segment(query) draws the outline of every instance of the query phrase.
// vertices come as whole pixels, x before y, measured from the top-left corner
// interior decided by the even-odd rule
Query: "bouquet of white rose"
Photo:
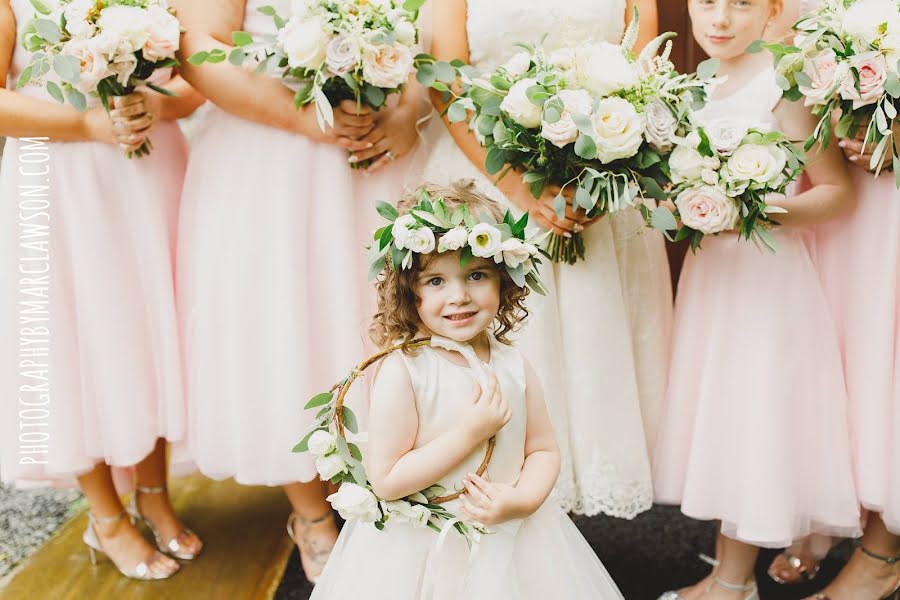
[[[534,198],[540,197],[547,185],[556,184],[564,190],[555,199],[555,211],[562,218],[571,195],[574,207],[584,209],[591,218],[629,208],[639,208],[648,220],[672,217],[667,211],[653,212],[642,202],[646,197],[666,199],[662,187],[668,183],[667,156],[677,135],[686,133],[690,111],[705,104],[707,83],[717,67],[714,61],[705,62],[698,70],[699,76],[678,74],[669,58],[672,34],[661,35],[635,57],[631,52],[639,32],[637,11],[620,45],[594,41],[549,52],[540,46],[527,46],[504,65],[485,76],[459,61],[447,64],[424,56],[418,71],[419,81],[456,98],[448,107],[448,119],[454,122],[465,121],[473,110],[470,126],[487,150],[485,168],[488,173],[505,175],[508,170],[520,171]],[[584,256],[584,244],[580,233],[568,239],[555,234],[549,237],[547,251],[552,260],[573,263]],[[455,95],[448,85],[458,72],[462,82],[461,94]]]
[[[897,0],[820,0],[819,8],[793,25],[796,32],[795,45],[758,43],[754,49],[765,48],[774,53],[779,82],[787,98],[794,100],[801,98],[821,120],[806,145],[807,151],[817,139],[827,146],[832,135],[832,118],[839,110],[841,115],[833,134],[840,138],[855,137],[860,127],[864,127],[865,143],[875,147],[869,167],[879,173],[889,156],[900,187],[900,159],[893,139],[892,125],[897,116],[897,103],[900,93],[900,5]]]
[[[233,32],[232,38],[236,47],[228,54],[221,50],[201,51],[187,59],[193,64],[218,63],[228,59],[231,63],[282,79],[296,91],[294,99],[297,108],[314,102],[320,128],[333,125],[333,106],[343,100],[352,99],[375,110],[381,109],[390,94],[398,92],[414,70],[414,47],[418,40],[417,22],[419,9],[425,0],[307,0],[293,2],[291,14],[286,18],[278,14],[273,6],[259,7],[260,12],[273,18],[278,31],[275,35],[254,36],[246,32]],[[353,168],[365,168],[371,161],[353,164]]]
[[[770,215],[787,212],[780,208],[766,204],[767,195],[784,194],[788,185],[799,177],[804,167],[805,157],[781,132],[752,127],[730,120],[717,120],[699,127],[678,141],[669,159],[676,212],[682,223],[674,238],[676,242],[690,237],[692,250],[698,249],[705,234],[716,234],[739,227],[740,236],[761,243],[775,253],[777,246],[768,229],[777,223]]]
[[[53,98],[63,104],[67,99],[77,110],[87,110],[87,95],[97,95],[108,111],[110,97],[130,94],[141,84],[167,96],[172,93],[154,84],[153,77],[156,71],[178,65],[175,54],[179,47],[181,29],[179,22],[163,0],[61,0],[57,3],[50,0],[30,0],[38,14],[25,27],[20,41],[26,50],[33,53],[30,62],[21,73],[17,86],[22,87],[30,83],[42,83]],[[147,139],[134,154],[138,156],[148,155],[152,147]]]

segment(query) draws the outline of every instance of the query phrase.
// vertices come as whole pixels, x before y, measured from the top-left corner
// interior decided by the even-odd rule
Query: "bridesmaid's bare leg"
[[[314,583],[321,573],[337,539],[338,533],[330,505],[326,499],[327,485],[317,479],[308,483],[296,483],[282,486],[292,506],[293,513],[288,523],[288,528],[292,538],[299,547],[303,569],[308,579]]]

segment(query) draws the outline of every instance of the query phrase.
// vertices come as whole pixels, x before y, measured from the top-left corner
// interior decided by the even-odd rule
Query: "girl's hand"
[[[322,131],[318,123],[315,106],[311,103],[298,110],[297,132],[317,142],[326,144],[335,145],[353,152],[365,150],[372,147],[372,143],[362,139],[370,133],[375,125],[375,112],[365,106],[360,106],[358,110],[356,102],[352,100],[343,100],[333,109],[334,125]]]
[[[370,148],[355,152],[350,158],[351,163],[360,162],[378,157],[364,172],[369,173],[375,172],[396,160],[408,154],[414,147],[418,140],[418,133],[416,128],[417,110],[414,105],[398,105],[394,107],[384,109],[377,115],[374,129],[361,140],[371,144]]]
[[[502,396],[497,378],[494,374],[490,374],[488,383],[483,391],[479,384],[475,385],[472,398],[472,402],[465,410],[460,421],[460,425],[469,436],[473,445],[479,444],[496,434],[511,419],[511,411],[506,401]]]
[[[113,97],[109,115],[116,133],[116,142],[125,152],[132,152],[140,148],[152,130],[160,115],[161,105],[159,99],[140,92],[136,92],[125,96]]]
[[[520,494],[514,486],[490,482],[471,472],[463,481],[466,491],[459,497],[466,517],[485,525],[494,525],[525,516],[523,507],[520,501]]]

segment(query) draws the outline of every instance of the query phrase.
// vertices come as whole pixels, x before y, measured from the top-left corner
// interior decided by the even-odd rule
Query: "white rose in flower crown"
[[[372,523],[378,520],[381,516],[376,496],[366,488],[353,483],[343,483],[337,492],[327,497],[332,506],[344,520],[357,520],[368,523]]]
[[[674,143],[674,137],[678,125],[678,121],[666,103],[661,100],[654,100],[646,109],[646,127],[644,135],[648,143],[655,149],[661,152],[668,152],[672,147]]]
[[[501,262],[494,257],[502,258],[500,255],[502,248],[502,233],[495,227],[486,223],[478,223],[472,230],[468,237],[468,243],[472,250],[473,255],[477,257],[488,258],[495,258],[495,262]]]
[[[143,47],[143,57],[151,62],[155,62],[174,57],[179,48],[181,35],[180,24],[176,17],[160,6],[151,6],[147,12],[147,24],[149,36]]]
[[[575,68],[577,72],[576,77],[581,86],[599,96],[606,96],[618,91],[629,88],[636,84],[639,78],[637,67],[626,58],[621,47],[607,42],[600,42],[578,47],[575,51]]]
[[[453,229],[443,234],[440,239],[438,246],[438,252],[455,251],[460,249],[467,244],[468,236],[468,232],[465,227],[458,226]]]
[[[593,99],[588,92],[581,90],[560,90],[556,96],[564,104],[564,109],[559,119],[552,124],[542,119],[541,126],[541,136],[557,147],[562,148],[576,140],[580,131],[571,116],[576,112],[590,118],[593,105]]]
[[[356,37],[349,34],[341,34],[331,40],[326,47],[326,57],[325,62],[329,70],[335,75],[342,76],[354,70],[358,65],[360,61],[360,46]]]
[[[737,149],[728,160],[721,172],[723,180],[737,193],[742,193],[747,189],[777,188],[785,182],[783,172],[787,163],[787,157],[784,150],[774,145],[750,144],[744,144]]]
[[[412,46],[416,43],[417,33],[415,25],[408,20],[404,19],[394,23],[394,30],[398,41],[405,46]]]
[[[847,100],[853,100],[853,109],[877,102],[885,93],[884,84],[887,77],[887,64],[883,55],[877,52],[871,52],[850,57],[849,66],[857,70],[859,79],[858,84],[853,76],[846,77],[841,88],[841,97]]]
[[[114,33],[126,44],[129,52],[135,52],[142,49],[150,36],[150,31],[148,27],[148,10],[134,6],[113,5],[102,10],[97,24],[102,31],[110,31]]]
[[[537,249],[534,245],[526,243],[515,237],[512,237],[501,243],[501,247],[505,264],[511,268],[516,268],[525,263],[538,253]]]
[[[718,119],[704,124],[704,130],[713,149],[721,156],[729,156],[739,147],[741,142],[748,133],[748,128],[744,125],[736,121],[728,119]]]
[[[516,82],[511,88],[501,103],[500,108],[506,113],[515,121],[524,127],[529,128],[533,128],[537,127],[541,124],[542,112],[542,107],[531,102],[526,93],[529,88],[537,84],[536,79],[528,78]]]
[[[643,137],[645,129],[645,118],[637,112],[632,104],[623,98],[615,97],[604,98],[599,102],[592,119],[595,131],[595,140],[597,148],[597,158],[604,164],[620,159],[628,158],[635,155],[643,142]]]
[[[327,431],[318,430],[312,434],[307,443],[308,448],[310,453],[316,456],[323,456],[333,452],[336,448],[336,440],[335,435]]]
[[[733,229],[738,224],[739,216],[737,204],[733,199],[727,197],[717,186],[704,186],[697,188],[692,188],[682,191],[674,201],[683,224],[705,234],[713,234]]]
[[[800,92],[805,96],[804,105],[811,106],[826,103],[838,89],[842,88],[845,81],[850,75],[849,65],[845,62],[838,62],[837,57],[833,49],[827,48],[804,62],[803,72],[811,79],[811,84],[807,86],[798,86]]]
[[[417,253],[424,254],[430,253],[434,250],[436,245],[435,236],[433,230],[428,227],[419,227],[421,228],[411,230],[405,244],[407,248]]]
[[[701,178],[704,167],[704,157],[695,148],[688,144],[678,144],[672,152],[669,158],[669,165],[671,173],[672,182],[678,184],[687,181],[695,181]]]
[[[75,39],[64,45],[62,55],[76,57],[80,62],[80,77],[76,87],[82,92],[87,94],[95,90],[99,82],[111,74],[108,62],[105,56],[90,39]]]
[[[394,222],[391,233],[396,247],[401,250],[406,249],[406,243],[410,235],[410,228],[416,224],[416,219],[410,214],[406,214],[398,217]]]
[[[66,20],[66,30],[74,37],[89,37],[94,31],[94,25],[88,21],[87,17],[89,12],[97,6],[96,0],[74,0],[70,3],[65,5],[63,9],[63,14]]]
[[[507,61],[504,67],[508,74],[517,79],[525,74],[530,69],[531,58],[529,54],[523,51],[517,53]]]
[[[372,46],[364,50],[362,59],[364,80],[377,87],[390,89],[397,88],[406,81],[413,67],[414,58],[409,48],[401,44],[395,44],[391,46],[384,45]]]
[[[860,40],[866,43],[870,43],[878,39],[882,32],[882,27],[887,25],[889,29],[896,29],[900,23],[900,12],[895,0],[860,0],[849,6],[840,22],[844,33]]]
[[[287,56],[289,67],[315,70],[322,66],[326,57],[326,49],[331,37],[325,29],[326,25],[325,21],[317,17],[308,18],[294,17],[278,32],[277,38],[278,44]]]
[[[348,468],[346,463],[339,454],[334,453],[329,455],[317,457],[315,463],[319,475],[322,480],[329,480],[339,474],[346,472]]]

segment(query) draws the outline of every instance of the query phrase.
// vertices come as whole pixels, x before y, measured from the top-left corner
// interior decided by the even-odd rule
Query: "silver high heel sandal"
[[[667,591],[660,596],[657,600],[683,600],[677,591]],[[701,553],[698,557],[701,561],[705,562],[710,565],[714,568],[719,566],[719,561],[705,554]]]
[[[124,511],[112,517],[97,517],[88,511],[88,525],[83,535],[83,541],[88,547],[92,565],[97,565],[97,553],[107,556],[120,573],[129,578],[139,580],[158,580],[167,579],[178,571],[179,567],[174,568],[171,572],[153,572],[151,565],[165,556],[161,553],[155,550],[149,560],[140,563],[129,569],[125,568],[108,555],[101,545],[95,529],[95,524],[108,524],[116,522],[124,518],[126,513]]]
[[[735,584],[724,581],[718,577],[714,577],[713,582],[707,587],[706,592],[707,593],[711,590],[714,585],[729,591],[742,592],[750,592],[743,600],[760,600],[757,585],[754,581],[749,584]]]
[[[900,555],[891,557],[878,554],[867,549],[861,542],[857,541],[855,544],[864,555],[874,560],[882,562],[892,567],[897,564],[900,564]],[[896,587],[880,600],[900,600],[900,582]],[[823,592],[819,592],[811,597],[816,600],[830,600],[829,596]]]
[[[192,560],[198,556],[202,550],[202,541],[200,549],[193,553],[186,551],[183,547],[183,542],[185,538],[193,536],[199,540],[198,536],[189,529],[185,528],[173,538],[164,543],[160,535],[151,522],[142,515],[138,507],[138,494],[161,494],[167,491],[166,486],[149,487],[137,485],[128,506],[128,511],[131,515],[132,523],[141,522],[151,531],[158,548],[163,553],[182,560]]]

